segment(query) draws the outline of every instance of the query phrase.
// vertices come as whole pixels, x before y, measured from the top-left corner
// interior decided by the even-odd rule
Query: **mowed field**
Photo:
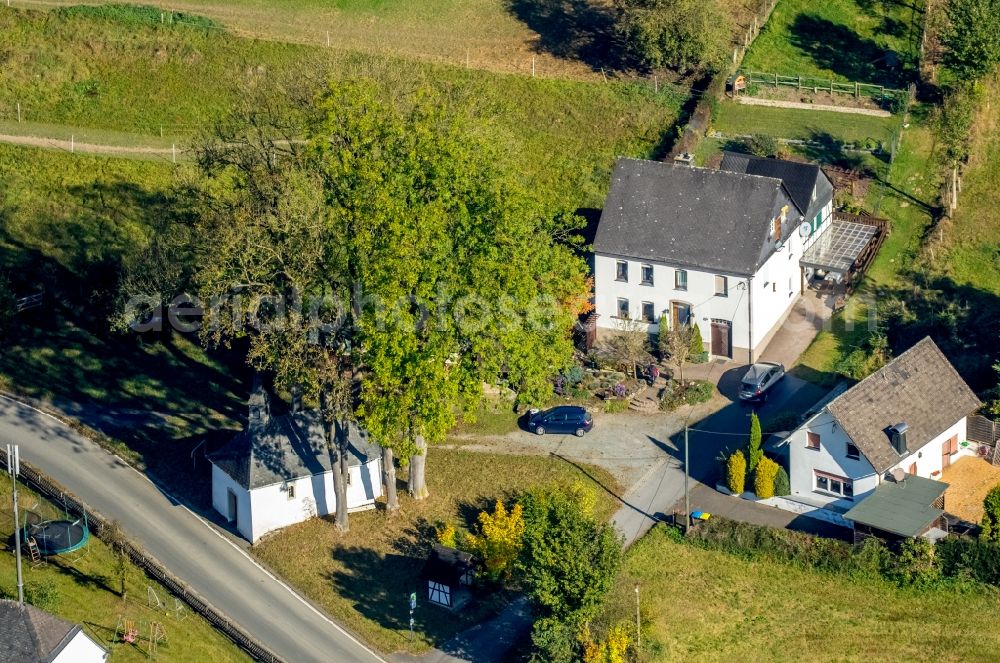
[[[959,591],[955,588],[925,589],[900,588],[882,580],[865,580],[818,572],[767,559],[748,561],[727,553],[701,549],[692,544],[672,542],[660,526],[631,549],[602,622],[635,621],[635,583],[639,583],[645,661],[790,661],[798,662],[935,660],[942,661],[995,661],[1000,647],[1000,633],[991,625],[1000,606],[1000,594],[986,587]]]
[[[207,16],[236,34],[270,40],[330,47],[334,49],[393,55],[498,71],[530,73],[534,57],[536,74],[541,76],[598,79],[602,74],[584,62],[551,54],[541,46],[542,38],[537,30],[546,26],[535,21],[526,21],[532,3],[502,0],[243,0],[152,0],[144,3],[165,11]],[[12,6],[44,9],[55,6],[111,4],[92,0],[13,0]],[[563,10],[553,7],[556,21]],[[572,24],[572,17],[565,17],[566,25]]]
[[[10,128],[20,103],[22,120],[35,123],[110,130],[152,136],[161,144],[184,143],[234,105],[247,86],[311,71],[332,79],[371,78],[389,91],[402,95],[424,86],[434,88],[448,99],[471,107],[495,140],[503,142],[518,168],[540,193],[554,195],[571,205],[597,207],[602,203],[611,167],[617,155],[646,157],[656,153],[676,120],[683,96],[660,88],[659,94],[645,84],[556,80],[402,60],[383,56],[241,38],[219,30],[160,24],[158,13],[136,9],[116,11],[111,19],[95,14],[92,8],[45,12],[0,10],[0,34],[4,34],[4,65],[0,70],[0,119]]]

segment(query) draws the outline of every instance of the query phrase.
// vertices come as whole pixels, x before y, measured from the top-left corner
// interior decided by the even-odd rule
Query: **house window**
[[[654,306],[652,302],[642,302],[642,320],[650,323],[654,322]]]
[[[823,213],[821,210],[816,216],[813,221],[812,228],[814,234],[821,226],[823,222]]]
[[[772,224],[772,232],[771,232],[773,240],[777,242],[781,240],[781,227],[782,219],[780,216],[773,219]]]
[[[814,471],[814,488],[816,491],[852,499],[853,497],[853,483],[848,479],[834,475],[826,474],[818,471]]]
[[[286,484],[286,496],[289,501],[295,499],[295,485],[290,483]]]
[[[847,458],[856,460],[860,458],[860,453],[858,448],[852,442],[848,441],[847,444],[847,448],[846,452]]]
[[[652,286],[654,282],[653,273],[653,266],[649,264],[641,264],[641,285],[645,285]]]
[[[625,298],[617,298],[617,307],[618,317],[624,319],[629,319],[629,310],[630,312],[629,300]]]
[[[617,261],[616,266],[616,281],[628,282],[628,265],[627,261]]]
[[[715,296],[728,297],[728,278],[724,276],[716,275],[715,278]]]
[[[820,449],[820,434],[813,432],[807,432],[807,442],[806,446],[807,448],[816,450]]]
[[[688,290],[688,275],[686,270],[675,270],[675,286],[674,286],[676,290]]]

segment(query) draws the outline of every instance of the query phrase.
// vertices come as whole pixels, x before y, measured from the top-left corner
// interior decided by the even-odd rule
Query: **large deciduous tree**
[[[205,198],[194,232],[200,239],[194,283],[207,306],[203,336],[212,343],[248,338],[250,364],[273,373],[278,386],[321,404],[333,467],[347,467],[345,437],[337,433],[355,416],[383,448],[388,510],[397,510],[394,459],[409,465],[409,491],[417,500],[428,495],[424,473],[427,445],[440,441],[454,424],[457,411],[476,406],[485,382],[515,389],[522,403],[540,403],[551,391],[550,377],[567,366],[572,358],[571,330],[579,303],[586,301],[585,269],[570,240],[580,219],[533,197],[480,124],[471,123],[469,113],[427,90],[395,99],[366,82],[336,83],[283,108],[256,99],[241,106],[204,141],[200,152]],[[338,525],[347,528],[346,510],[338,510]],[[342,489],[334,472],[338,501]]]

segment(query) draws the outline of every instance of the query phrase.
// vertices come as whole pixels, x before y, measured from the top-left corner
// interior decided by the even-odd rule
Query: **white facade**
[[[860,451],[855,458],[849,457],[849,439],[828,411],[823,410],[805,423],[788,438],[789,450],[790,498],[808,504],[841,510],[846,510],[869,495],[883,479]],[[963,449],[961,443],[966,440],[967,419],[964,417],[920,448],[902,457],[888,472],[898,468],[908,473],[931,479],[940,479],[943,467],[961,456],[975,454],[975,444]],[[841,483],[850,482],[852,495],[846,495],[843,487],[836,491],[834,481]],[[809,448],[810,433],[818,436],[818,448]],[[827,484],[821,483],[825,476]]]
[[[330,515],[336,513],[336,497],[333,484],[333,472],[326,472],[248,490],[241,486],[220,468],[213,464],[212,472],[214,508],[235,525],[240,534],[250,541],[255,542],[266,533],[318,516]],[[351,511],[373,508],[375,500],[382,495],[382,459],[377,456],[362,464],[349,467],[349,482],[347,490],[347,509]]]
[[[815,223],[820,231],[804,239],[795,229],[798,224],[791,224],[782,249],[771,254],[754,275],[749,277],[719,272],[710,272],[649,261],[597,253],[594,259],[595,305],[598,327],[610,330],[620,329],[626,307],[629,319],[644,322],[647,333],[656,334],[660,315],[666,315],[670,321],[677,317],[675,310],[690,311],[690,321],[699,325],[705,347],[714,356],[728,356],[749,361],[756,360],[773,334],[788,315],[802,290],[800,259],[805,249],[828,227],[832,212],[832,201],[822,210],[823,223]],[[712,346],[712,324],[729,326],[729,349]]]
[[[52,663],[102,663],[108,659],[110,653],[81,630],[59,651],[57,656],[52,659]]]

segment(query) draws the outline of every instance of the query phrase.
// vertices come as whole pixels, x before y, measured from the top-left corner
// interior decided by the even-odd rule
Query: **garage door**
[[[713,319],[711,323],[711,355],[732,358],[731,337],[731,322],[726,320]]]

